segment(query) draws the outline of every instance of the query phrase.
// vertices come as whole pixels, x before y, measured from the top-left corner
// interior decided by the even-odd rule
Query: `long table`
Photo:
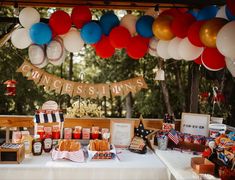
[[[69,179],[70,180],[80,180],[78,179],[85,180],[166,180],[170,178],[167,167],[161,161],[153,152],[149,150],[146,154],[142,155],[140,154],[136,154],[124,149],[117,149],[118,159],[112,160],[108,160],[90,161],[83,163],[77,163],[66,160],[60,160],[52,161],[50,154],[45,154],[45,153],[40,156],[32,156],[28,157],[20,164],[0,164],[0,179],[4,180],[59,180]]]
[[[183,153],[178,151],[170,150],[165,151],[161,150],[155,149],[155,152],[158,157],[163,161],[168,168],[169,172],[171,175],[171,179],[184,180],[192,180],[199,179],[199,176],[192,170],[191,165],[191,158],[193,157],[197,157],[199,156],[190,154],[186,153]]]

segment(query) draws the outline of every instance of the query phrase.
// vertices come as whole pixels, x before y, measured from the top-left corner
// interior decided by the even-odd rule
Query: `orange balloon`
[[[152,26],[152,29],[153,33],[158,39],[163,40],[170,40],[174,38],[174,35],[171,30],[171,25],[173,18],[171,16],[163,15],[164,16],[160,16],[156,18]]]
[[[227,20],[222,18],[214,18],[210,20],[209,20],[205,23],[202,26],[199,33],[201,42],[206,46],[208,47],[215,48],[216,46],[216,38],[219,31],[227,22]]]

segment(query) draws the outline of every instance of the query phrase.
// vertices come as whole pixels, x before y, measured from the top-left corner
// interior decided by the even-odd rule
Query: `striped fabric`
[[[37,123],[45,123],[60,122],[64,122],[64,119],[63,112],[59,111],[56,111],[52,110],[54,111],[43,110],[39,110],[37,111],[36,111],[34,120],[36,124]]]

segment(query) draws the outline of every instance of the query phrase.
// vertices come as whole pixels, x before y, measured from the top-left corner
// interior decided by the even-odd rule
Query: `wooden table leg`
[[[10,137],[9,139],[10,135],[10,128],[8,127],[6,127],[6,143],[9,143],[10,141]]]

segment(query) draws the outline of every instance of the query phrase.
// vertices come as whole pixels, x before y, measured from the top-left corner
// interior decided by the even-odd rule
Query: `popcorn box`
[[[90,128],[83,128],[82,131],[82,139],[90,139]]]
[[[64,139],[72,139],[72,128],[65,128],[64,131]]]

